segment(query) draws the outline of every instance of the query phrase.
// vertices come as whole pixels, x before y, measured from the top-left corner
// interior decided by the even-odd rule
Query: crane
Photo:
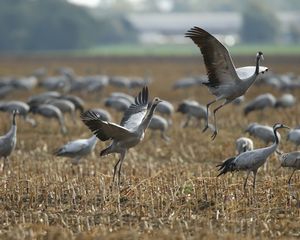
[[[13,111],[12,124],[10,130],[3,136],[0,137],[0,155],[1,159],[3,156],[4,160],[3,169],[5,169],[8,163],[8,158],[11,154],[15,148],[17,140],[17,131],[16,118],[16,114],[18,114],[18,111],[16,110]]]
[[[118,172],[118,185],[120,185],[120,178],[122,165],[126,154],[129,149],[135,146],[143,140],[145,132],[149,125],[152,117],[157,106],[161,101],[159,98],[155,97],[152,102],[151,106],[148,111],[148,88],[146,85],[139,93],[137,97],[135,97],[135,102],[126,110],[122,119],[120,125],[113,123],[101,120],[99,115],[92,111],[87,111],[82,114],[81,118],[85,125],[102,141],[112,140],[111,144],[105,149],[101,151],[100,156],[104,156],[113,153],[119,153],[120,157],[114,166],[113,181],[114,183],[117,170]]]
[[[281,152],[277,152],[279,153],[279,158],[281,165],[281,167],[286,167],[293,168],[293,171],[288,181],[288,185],[290,186],[291,184],[291,180],[293,175],[295,171],[300,169],[300,151],[296,151],[292,152],[286,153]]]
[[[256,149],[249,151],[244,152],[235,157],[228,158],[222,163],[217,166],[219,172],[218,177],[228,172],[239,171],[247,171],[246,178],[244,184],[244,189],[246,189],[247,180],[250,173],[253,172],[254,179],[253,180],[253,189],[255,189],[256,174],[258,170],[266,161],[269,156],[274,152],[275,152],[280,141],[277,134],[278,129],[285,128],[289,129],[290,128],[280,123],[276,123],[273,127],[273,131],[275,136],[275,142],[270,146],[263,148]]]
[[[226,47],[207,31],[195,26],[186,32],[185,36],[191,38],[195,44],[199,47],[203,56],[205,65],[207,70],[208,82],[203,82],[203,84],[207,86],[211,93],[217,98],[207,104],[207,112],[210,105],[221,100],[226,100],[214,110],[213,115],[215,130],[212,136],[212,140],[217,136],[218,130],[216,124],[216,117],[215,115],[218,110],[238,97],[245,94],[249,87],[253,84],[260,74],[268,70],[268,68],[259,66],[260,62],[263,58],[263,53],[259,51],[256,56],[256,67],[245,67],[238,69],[235,68],[230,55]],[[206,125],[203,131],[208,130],[208,115],[206,121]]]
[[[60,156],[72,158],[72,164],[77,165],[82,157],[83,157],[91,153],[95,147],[95,146],[97,142],[97,138],[94,134],[93,136],[87,139],[79,139],[71,141],[56,150],[54,153],[55,156]]]

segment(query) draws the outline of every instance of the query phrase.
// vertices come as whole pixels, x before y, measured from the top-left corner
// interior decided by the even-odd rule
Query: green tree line
[[[55,50],[60,50],[81,49],[101,44],[123,42],[135,40],[136,34],[133,28],[122,15],[108,17],[100,19],[94,19],[85,8],[73,5],[64,0],[0,0],[0,52],[8,51]]]

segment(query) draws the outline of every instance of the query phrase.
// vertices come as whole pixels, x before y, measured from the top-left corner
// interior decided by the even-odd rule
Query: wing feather
[[[235,67],[233,63],[230,55],[226,47],[213,36],[211,34],[200,28],[195,26],[186,32],[185,36],[191,38],[195,44],[199,47],[203,56],[205,65],[207,70],[207,74],[210,82],[204,84],[213,87],[215,87],[223,83],[230,83],[234,81],[238,81],[239,78],[235,70]]]
[[[101,120],[99,115],[95,112],[94,112],[90,110],[81,114],[81,118],[85,125],[102,141],[106,141],[111,139],[120,141],[125,140],[133,136],[133,133],[131,132],[127,129],[119,125],[105,121]]]
[[[126,128],[127,129],[133,129],[140,125],[145,116],[147,112],[148,100],[148,95],[149,95],[147,86],[145,86],[139,94],[135,98],[135,102],[132,104],[130,106],[125,112],[120,124],[122,126]]]

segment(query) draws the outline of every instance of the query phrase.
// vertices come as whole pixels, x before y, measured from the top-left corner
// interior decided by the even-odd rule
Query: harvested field
[[[252,177],[249,178],[247,192],[243,191],[244,172],[230,174],[217,178],[216,164],[235,154],[235,140],[241,136],[246,136],[244,129],[251,121],[271,125],[280,122],[292,127],[300,124],[300,89],[291,92],[299,99],[295,107],[287,109],[267,109],[262,113],[254,112],[245,117],[242,112],[243,106],[228,105],[217,113],[219,133],[215,140],[211,141],[210,132],[202,133],[202,126],[193,125],[184,129],[180,127],[185,117],[175,112],[173,118],[173,124],[167,133],[171,140],[168,144],[148,131],[143,142],[136,147],[130,150],[124,162],[121,188],[111,187],[113,168],[118,156],[99,157],[99,152],[108,144],[100,142],[96,144],[95,154],[86,158],[77,166],[72,166],[69,159],[54,157],[52,154],[56,148],[73,139],[90,137],[91,133],[78,117],[78,122],[75,126],[68,115],[66,118],[68,134],[61,135],[56,122],[37,117],[38,126],[34,128],[18,118],[17,146],[10,159],[10,169],[0,172],[0,224],[0,239],[207,239],[300,238],[300,174],[296,172],[292,180],[292,195],[287,183],[291,170],[279,168],[279,161],[275,155],[268,159],[268,169],[261,168],[258,173],[255,194],[251,188]],[[97,74],[141,76],[148,74],[154,79],[149,88],[151,99],[156,96],[171,101],[176,107],[180,101],[187,98],[196,100],[203,104],[213,99],[205,87],[172,91],[172,84],[185,75],[205,73],[201,56],[197,57],[151,57],[94,58],[46,57],[0,57],[0,75],[27,75],[39,67],[46,67],[51,75],[57,67],[66,66],[73,68],[78,75]],[[263,64],[276,73],[293,72],[300,76],[300,57],[265,56]],[[86,102],[86,108],[104,107],[102,99],[111,92],[124,90],[109,86],[102,92],[80,95]],[[269,92],[277,97],[283,95],[279,90],[266,86],[253,86],[246,94],[247,101],[262,93]],[[26,101],[30,95],[44,91],[40,87],[31,92],[15,92],[6,98]],[[287,130],[280,130],[282,137],[280,149],[286,152],[294,150],[294,145],[286,140]],[[5,113],[0,113],[0,130],[2,135],[10,128],[10,121]],[[253,65],[255,59],[251,57],[233,57],[237,66]],[[119,122],[122,115],[109,109],[115,122]],[[264,146],[263,142],[253,138],[255,148]],[[139,90],[133,90],[128,93],[135,95]]]

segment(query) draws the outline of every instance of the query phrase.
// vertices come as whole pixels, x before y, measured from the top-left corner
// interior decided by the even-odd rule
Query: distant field
[[[122,56],[132,55],[135,56],[144,56],[148,55],[157,56],[173,56],[171,55],[179,56],[198,55],[197,47],[191,42],[191,44],[184,44],[177,45],[173,44],[163,45],[108,45],[96,47],[88,50],[78,51],[74,52],[75,55],[82,55],[93,56],[102,55],[109,56],[107,55]],[[244,55],[255,54],[258,50],[263,51],[265,55],[295,55],[300,54],[300,45],[236,45],[236,46],[229,48],[230,52],[235,55]]]

